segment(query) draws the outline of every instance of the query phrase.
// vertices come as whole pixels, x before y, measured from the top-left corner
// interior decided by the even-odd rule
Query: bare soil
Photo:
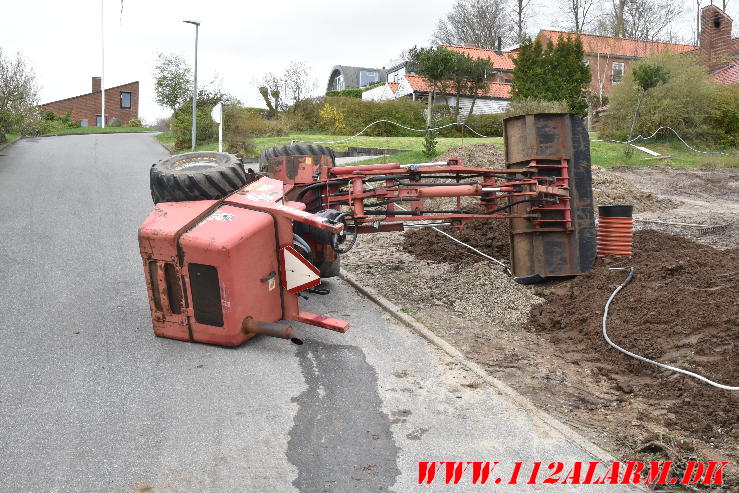
[[[650,170],[640,169],[594,170],[594,187],[601,186],[601,204],[622,193],[626,203],[641,202],[636,217],[681,218],[696,222],[723,221],[734,226],[699,238],[694,228],[666,227],[673,235],[649,229],[636,232],[634,258],[598,260],[594,269],[584,276],[533,287],[517,286],[499,267],[467,251],[431,229],[410,230],[399,234],[364,235],[343,261],[345,267],[492,373],[620,458],[648,460],[729,460],[727,489],[739,491],[739,477],[736,466],[739,455],[739,393],[720,390],[695,380],[630,358],[607,345],[601,333],[600,321],[606,299],[625,277],[625,271],[608,269],[614,266],[635,266],[635,278],[612,303],[608,332],[614,342],[638,354],[699,373],[726,385],[739,385],[739,253],[735,226],[739,217],[735,170]],[[490,255],[506,260],[509,244],[506,222],[478,221],[450,233]],[[645,228],[659,225],[636,223]],[[708,245],[690,240],[691,235]]]
[[[650,191],[658,198],[671,200],[678,203],[676,207],[665,210],[652,209],[636,216],[638,220],[656,220],[682,223],[727,226],[720,231],[702,235],[697,227],[669,225],[637,221],[636,229],[647,228],[680,235],[690,238],[698,242],[712,245],[721,248],[739,248],[739,169],[718,169],[712,170],[690,169],[675,169],[660,167],[634,168],[628,167],[618,167],[608,171],[630,182],[637,188]]]

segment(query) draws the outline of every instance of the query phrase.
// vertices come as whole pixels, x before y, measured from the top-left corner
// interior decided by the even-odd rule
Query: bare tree
[[[509,11],[505,0],[456,0],[450,12],[443,18],[439,20],[433,36],[433,41],[438,44],[457,45],[463,45],[467,43],[474,43],[477,47],[491,49],[497,48],[497,41],[499,36],[505,42],[511,41],[511,21]]]
[[[291,61],[286,68],[282,77],[283,91],[282,99],[286,105],[294,105],[295,103],[308,97],[311,92],[316,88],[317,83],[313,77],[310,67],[303,62],[295,61]]]
[[[674,33],[672,29],[672,24],[679,15],[683,13],[683,8],[681,4],[672,0],[611,0],[611,10],[604,13],[600,20],[597,31],[601,34],[619,37],[652,41],[659,40],[667,41],[674,39]]]
[[[19,52],[14,59],[6,58],[0,47],[0,143],[5,141],[5,133],[15,130],[22,132],[29,120],[37,116],[36,107],[38,90],[34,71]]]
[[[575,33],[582,33],[588,24],[589,16],[590,15],[595,2],[595,0],[560,0],[560,5],[568,14],[570,21],[571,21],[569,27],[573,29]]]
[[[285,111],[290,106],[301,100],[308,98],[317,85],[317,81],[313,78],[311,69],[305,63],[297,61],[291,61],[282,74],[268,73],[264,75],[262,79],[254,82],[265,102],[270,118],[277,116],[277,111]]]
[[[519,45],[522,43],[526,35],[526,27],[528,12],[531,2],[531,0],[514,0],[514,21],[516,33],[516,40]]]
[[[264,100],[268,110],[268,117],[273,118],[277,116],[277,112],[283,109],[283,102],[281,98],[282,92],[282,83],[279,77],[272,72],[265,74],[262,80],[256,82],[259,91]]]

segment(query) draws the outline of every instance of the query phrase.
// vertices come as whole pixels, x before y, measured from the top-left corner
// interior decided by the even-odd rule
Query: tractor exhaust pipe
[[[251,317],[244,318],[242,325],[242,332],[245,334],[256,334],[290,340],[292,342],[297,345],[301,345],[303,342],[301,339],[294,337],[295,328],[290,325],[275,323],[270,323],[258,322]]]

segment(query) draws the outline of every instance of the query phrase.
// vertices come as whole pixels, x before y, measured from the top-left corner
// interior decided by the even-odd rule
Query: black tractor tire
[[[152,199],[155,204],[161,202],[176,202],[200,200],[217,200],[229,195],[243,186],[247,183],[247,178],[240,160],[233,154],[213,152],[190,152],[169,157],[154,164],[150,170],[150,187]]]
[[[321,145],[303,144],[291,145],[276,146],[265,149],[260,155],[260,170],[262,170],[269,161],[274,158],[286,156],[318,156],[325,155],[330,156],[332,165],[335,165],[335,156],[334,152],[331,148]]]

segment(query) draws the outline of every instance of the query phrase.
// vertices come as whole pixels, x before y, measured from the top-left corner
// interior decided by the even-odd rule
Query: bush
[[[361,99],[364,91],[363,89],[353,88],[349,88],[351,89],[347,89],[335,91],[327,91],[325,96],[334,97],[343,97],[356,98]]]
[[[346,131],[346,126],[343,113],[341,112],[334,106],[329,103],[324,103],[319,112],[319,126],[323,129],[335,134],[340,134]]]
[[[114,117],[112,118],[111,118],[108,124],[108,126],[113,127],[121,127],[122,125],[122,121],[118,118]]]
[[[380,120],[390,120],[412,128],[422,129],[426,127],[424,114],[425,104],[421,102],[415,102],[408,99],[399,99],[387,101],[377,102],[345,97],[327,97],[303,101],[293,107],[294,119],[308,126],[308,129],[335,133],[338,123],[342,124],[343,132],[350,134],[358,133],[370,123]],[[364,134],[370,136],[420,136],[419,132],[412,132],[388,123],[380,123],[369,128]]]
[[[437,140],[436,136],[437,132],[433,131],[426,131],[424,138],[423,147],[422,151],[423,155],[430,159],[438,155],[437,148]]]
[[[501,137],[503,133],[502,119],[506,116],[501,113],[499,114],[482,114],[469,116],[465,121],[466,124],[477,132],[483,135],[493,137]]]
[[[172,118],[172,133],[175,140],[174,146],[176,150],[183,150],[191,148],[192,109],[190,104],[186,104],[176,111]],[[212,143],[217,137],[216,125],[213,121],[210,114],[213,107],[202,107],[198,104],[197,118],[196,141],[197,145],[208,143]]]
[[[127,125],[130,127],[141,127],[143,126],[141,120],[137,118],[134,118],[130,119]]]
[[[265,112],[252,108],[246,108],[230,105],[226,105],[224,109],[223,139],[228,151],[241,156],[251,155],[254,151],[255,147],[251,138],[257,136],[284,136],[288,133],[283,122],[271,120],[264,120]]]
[[[703,67],[696,63],[694,58],[684,55],[664,55],[639,62],[634,68],[643,63],[662,67],[671,74],[669,80],[647,91],[643,98],[635,134],[649,135],[661,126],[671,126],[684,140],[695,140],[720,144],[729,144],[736,141],[736,106],[739,101],[736,88],[719,85],[712,80]],[[604,137],[623,140],[628,133],[642,89],[637,86],[632,70],[626,73],[622,81],[611,93],[608,111],[602,122],[601,133]]]
[[[65,114],[60,116],[49,110],[47,110],[42,113],[37,112],[27,118],[27,123],[23,133],[31,134],[44,134],[53,133],[60,130],[71,128],[80,128],[80,122],[73,119],[73,111],[71,110]]]
[[[569,113],[569,108],[567,103],[563,101],[543,101],[531,99],[523,99],[525,100],[512,101],[510,107],[504,114],[505,118],[527,114],[546,113]]]
[[[284,136],[288,133],[285,127],[281,122],[273,120],[266,120],[263,112],[253,109],[229,105],[224,107],[224,140],[226,136],[233,137],[274,136]]]

